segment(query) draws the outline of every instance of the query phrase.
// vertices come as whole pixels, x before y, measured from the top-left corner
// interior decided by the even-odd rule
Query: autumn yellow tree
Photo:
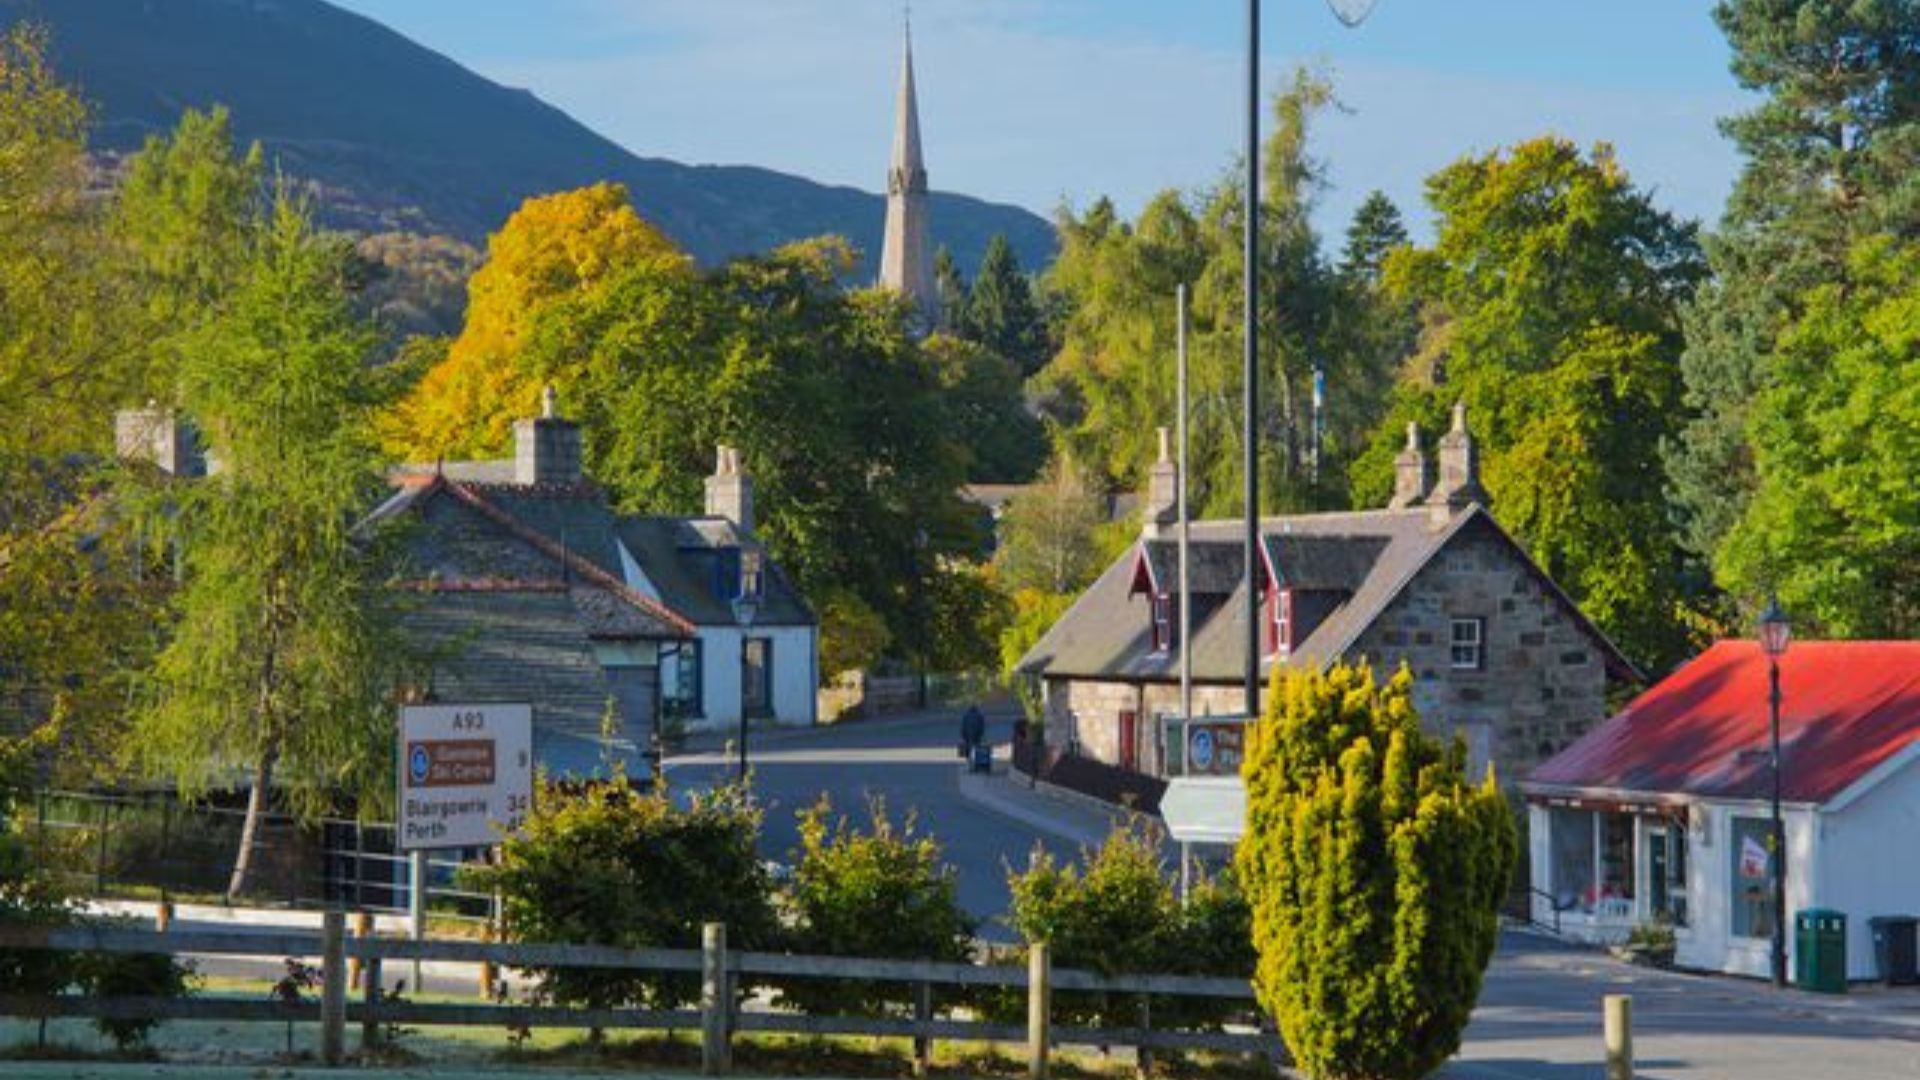
[[[505,450],[514,418],[531,415],[539,400],[540,376],[520,363],[522,347],[541,313],[553,303],[589,292],[616,272],[651,264],[659,269],[692,271],[691,261],[666,236],[635,213],[623,185],[606,183],[528,199],[489,240],[486,263],[471,278],[465,326],[440,362],[430,369],[414,392],[384,419],[381,435],[391,451],[410,460],[485,456]]]

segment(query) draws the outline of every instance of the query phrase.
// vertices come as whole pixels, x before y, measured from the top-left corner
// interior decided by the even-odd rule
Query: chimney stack
[[[1395,459],[1395,489],[1388,509],[1404,509],[1417,504],[1427,495],[1428,479],[1426,460],[1420,446],[1418,423],[1410,421],[1407,426],[1407,440],[1405,448]]]
[[[514,478],[515,484],[573,486],[582,482],[581,437],[578,425],[557,415],[555,391],[550,384],[543,391],[541,417],[517,420],[514,426],[515,441]]]
[[[1467,427],[1464,402],[1457,402],[1453,409],[1451,429],[1439,441],[1439,478],[1428,500],[1435,524],[1445,523],[1455,514],[1475,503],[1485,504],[1487,497],[1478,477],[1477,449]]]
[[[741,471],[737,448],[721,444],[716,449],[716,465],[714,474],[705,480],[705,506],[707,516],[724,518],[744,532],[751,533],[754,527],[752,487],[750,478]]]
[[[1178,468],[1171,458],[1169,431],[1163,426],[1158,428],[1158,458],[1151,471],[1144,512],[1143,535],[1150,537],[1162,535],[1166,527],[1177,522],[1179,477]]]
[[[120,410],[115,415],[116,455],[124,461],[150,464],[171,475],[189,477],[207,475],[209,463],[200,450],[196,433],[192,425],[172,411],[150,402],[145,408]]]

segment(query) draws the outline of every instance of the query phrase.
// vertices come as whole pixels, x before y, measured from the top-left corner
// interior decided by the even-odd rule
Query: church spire
[[[912,300],[929,327],[937,320],[938,306],[927,221],[928,186],[921,146],[909,21],[905,31],[900,82],[896,104],[896,124],[888,177],[888,200],[880,272],[880,284]]]

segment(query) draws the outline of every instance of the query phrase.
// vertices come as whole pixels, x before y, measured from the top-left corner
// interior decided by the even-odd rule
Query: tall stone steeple
[[[921,148],[909,23],[905,34],[902,67],[896,106],[896,123],[888,179],[888,200],[879,284],[901,294],[915,303],[927,327],[934,325],[938,316],[938,298],[934,278],[928,224],[928,194],[927,175]]]

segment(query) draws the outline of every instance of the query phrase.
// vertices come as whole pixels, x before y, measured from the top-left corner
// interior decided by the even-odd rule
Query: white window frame
[[[1166,652],[1171,649],[1173,636],[1172,621],[1172,604],[1170,595],[1162,593],[1152,594],[1151,615],[1153,623],[1154,645],[1154,652]]]
[[[1486,664],[1486,619],[1482,617],[1451,617],[1450,622],[1449,646],[1450,654],[1450,669],[1458,671],[1484,671]],[[1461,631],[1465,628],[1471,628],[1471,639],[1463,639]],[[1462,650],[1470,650],[1470,657],[1463,661]]]

